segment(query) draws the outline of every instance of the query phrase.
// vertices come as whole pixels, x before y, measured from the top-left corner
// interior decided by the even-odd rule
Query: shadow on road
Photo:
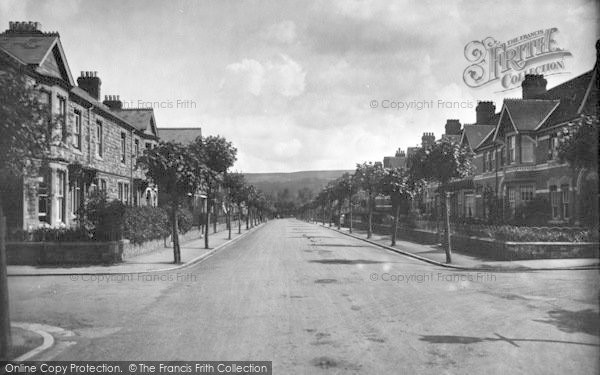
[[[339,259],[323,259],[319,260],[310,260],[309,263],[332,264],[350,265],[363,264],[373,264],[388,263],[390,262],[377,261],[369,260],[355,259],[357,260]]]
[[[561,309],[548,311],[549,319],[545,320],[533,320],[537,322],[552,324],[560,330],[564,332],[571,333],[579,332],[600,337],[600,315],[591,309],[576,311],[572,311]]]
[[[435,344],[473,344],[485,342],[506,342],[516,347],[520,347],[516,342],[530,342],[551,343],[555,343],[579,345],[598,347],[600,347],[600,344],[569,341],[544,339],[530,339],[508,338],[497,333],[493,333],[498,337],[475,337],[451,335],[427,335],[421,336],[420,340]]]

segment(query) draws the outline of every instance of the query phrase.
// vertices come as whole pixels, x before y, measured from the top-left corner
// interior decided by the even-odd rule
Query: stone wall
[[[123,244],[121,241],[112,241],[110,242],[8,242],[6,247],[7,253],[7,261],[9,265],[29,265],[40,266],[45,265],[49,266],[68,265],[89,265],[110,264],[122,262]]]

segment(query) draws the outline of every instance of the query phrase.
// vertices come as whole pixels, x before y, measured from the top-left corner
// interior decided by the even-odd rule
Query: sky
[[[238,159],[233,169],[244,172],[288,172],[304,170],[354,169],[356,163],[381,160],[398,149],[418,145],[423,132],[434,132],[438,138],[443,132],[446,119],[459,119],[463,124],[475,122],[475,107],[478,100],[492,100],[500,110],[503,99],[521,97],[521,89],[505,90],[498,81],[479,87],[469,87],[463,79],[464,70],[471,64],[465,57],[466,44],[492,37],[501,43],[540,30],[557,28],[553,35],[555,45],[571,53],[548,78],[548,89],[592,69],[596,59],[595,43],[598,38],[598,6],[595,1],[536,0],[532,1],[361,1],[354,0],[296,1],[212,1],[30,0],[0,0],[0,28],[7,29],[9,21],[39,21],[43,31],[59,31],[73,77],[78,77],[80,71],[97,71],[102,81],[101,95],[120,95],[125,107],[153,106],[158,127],[201,127],[204,135],[222,135],[238,148]]]

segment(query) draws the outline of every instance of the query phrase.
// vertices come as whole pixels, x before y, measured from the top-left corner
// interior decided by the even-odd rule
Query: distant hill
[[[244,173],[247,181],[263,192],[273,194],[275,197],[278,192],[281,192],[287,188],[291,196],[296,197],[298,190],[306,187],[313,191],[315,195],[330,181],[334,180],[346,172],[354,172],[349,170],[334,170],[332,171],[304,171],[288,173]]]

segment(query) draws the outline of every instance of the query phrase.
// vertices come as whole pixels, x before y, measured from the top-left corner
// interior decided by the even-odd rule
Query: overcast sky
[[[273,172],[307,170],[353,169],[356,162],[381,160],[399,148],[417,145],[424,131],[441,135],[447,118],[459,118],[463,124],[475,121],[476,100],[494,100],[499,109],[504,97],[521,97],[520,90],[497,93],[503,89],[498,83],[472,89],[463,82],[463,72],[469,64],[464,55],[465,44],[490,37],[503,42],[540,29],[559,28],[555,38],[560,47],[572,53],[561,73],[548,77],[548,88],[592,69],[596,58],[595,42],[598,38],[598,10],[595,1],[297,1],[71,1],[44,1],[0,0],[0,26],[6,30],[9,21],[40,21],[44,31],[58,31],[73,75],[77,77],[82,70],[98,71],[102,81],[102,94],[119,95],[126,105],[137,105],[138,101],[155,103],[166,108],[154,108],[159,127],[201,126],[205,135],[223,135],[238,147],[238,160],[235,169],[245,172]],[[411,102],[435,101],[433,108],[400,110],[381,108],[383,100]],[[472,109],[438,108],[439,100],[471,104]],[[370,108],[373,100],[377,100],[378,108]]]

